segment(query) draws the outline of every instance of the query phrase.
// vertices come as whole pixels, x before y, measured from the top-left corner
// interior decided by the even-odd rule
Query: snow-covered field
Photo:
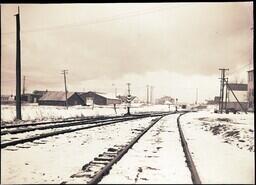
[[[48,106],[28,105],[24,105],[22,108],[22,117],[23,121],[42,120],[46,121],[47,120],[56,120],[65,118],[78,117],[96,116],[103,115],[107,116],[122,115],[127,113],[126,105],[117,105],[116,113],[113,106],[96,106],[96,104],[93,108],[90,106],[72,106],[67,109],[65,107],[57,106]],[[169,111],[168,105],[150,105],[150,106],[138,104],[133,104],[130,110],[132,114],[133,113],[141,112],[158,111]],[[16,107],[11,105],[1,105],[1,122],[11,122],[15,120],[16,114]],[[170,110],[176,110],[173,105]]]
[[[73,174],[80,170],[82,166],[90,161],[108,148],[116,144],[120,144],[134,136],[133,129],[145,127],[149,125],[149,121],[153,118],[147,118],[139,121],[137,120],[127,121],[127,124],[115,124],[102,127],[89,129],[56,136],[1,149],[1,183],[60,183],[68,179]],[[254,131],[254,113],[226,114],[221,114],[213,113],[213,106],[203,111],[191,112],[181,116],[180,121],[190,151],[202,183],[219,183],[223,184],[228,183],[255,184]],[[135,144],[131,150],[112,168],[109,175],[104,178],[100,183],[192,183],[186,165],[177,130],[176,115],[171,115],[164,118],[145,134],[139,142]],[[62,119],[66,111],[74,110],[67,117],[74,117],[84,112],[84,116],[89,116],[89,107],[74,107],[67,109],[59,107],[48,107],[49,110],[52,109],[54,113],[49,112],[41,117],[36,112],[33,119],[44,119],[51,114],[54,119],[60,117]],[[157,111],[168,111],[168,106],[156,106],[146,107],[137,106],[130,111],[141,112],[156,110]],[[90,114],[107,115],[111,112],[112,115],[116,115],[112,107],[95,107]],[[118,107],[118,114],[126,113],[125,107]],[[36,106],[37,111],[47,112],[46,107],[40,107],[40,111]]]
[[[188,146],[193,158],[200,177],[203,183],[238,183],[242,184],[246,183],[253,184],[255,183],[255,178],[254,174],[255,170],[254,151],[254,114],[252,113],[244,114],[246,113],[236,114],[218,114],[207,111],[199,111],[201,112],[188,113],[182,116],[180,120],[185,136],[187,140]]]

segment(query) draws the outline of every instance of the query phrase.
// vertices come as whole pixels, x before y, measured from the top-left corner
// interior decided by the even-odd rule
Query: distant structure
[[[158,99],[156,99],[156,103],[159,104],[166,104],[168,102],[172,104],[176,103],[175,102],[175,99],[169,96],[164,96]]]
[[[248,110],[250,111],[254,111],[254,69],[250,70],[248,72]]]
[[[206,100],[208,105],[213,105],[218,104],[220,100],[220,96],[215,96],[213,100]]]
[[[38,100],[37,96],[31,93],[26,93],[21,95],[21,99],[22,103],[37,103]]]
[[[38,104],[41,105],[45,105],[62,106],[66,106],[66,93],[61,91],[47,91],[40,99],[39,97]],[[72,106],[73,105],[85,105],[84,101],[83,100],[78,94],[79,93],[73,92],[69,92],[68,91],[67,96],[68,105]]]
[[[239,101],[244,109],[247,110],[248,108],[248,103],[247,92],[248,86],[247,84],[235,83],[228,83],[229,86],[233,91]],[[231,91],[228,87],[227,96],[228,99],[227,104],[227,109],[233,109],[237,111],[243,111],[241,107],[231,92]]]
[[[121,100],[115,97],[115,95],[107,93],[102,93],[90,91],[88,92],[78,92],[79,95],[83,100],[86,106],[87,105],[94,105],[92,104],[100,105],[104,105],[117,104],[121,104]]]
[[[15,104],[15,100],[13,95],[1,95],[1,105],[8,104]]]
[[[136,96],[132,96],[132,102],[135,103],[141,103],[141,100]]]

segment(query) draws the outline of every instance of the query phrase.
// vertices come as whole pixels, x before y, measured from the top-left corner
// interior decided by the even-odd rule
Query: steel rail
[[[9,125],[1,126],[1,129],[15,128],[22,127],[31,126],[44,125],[56,123],[72,122],[77,121],[97,120],[109,119],[114,118],[125,117],[124,115],[120,115],[118,116],[93,116],[82,118],[72,119],[68,119],[53,121],[41,122],[35,123],[21,124],[13,125]],[[162,112],[158,111],[160,112],[140,112],[132,114],[130,114],[135,116],[138,115],[144,115],[161,114],[167,114],[170,112],[166,112],[160,111]]]
[[[117,156],[113,159],[99,172],[86,184],[96,184],[102,179],[104,175],[106,175],[115,163],[119,161],[136,142],[151,128],[162,118],[166,115],[164,115],[159,118],[158,118],[154,121],[141,133],[136,137],[123,149],[119,152]]]
[[[56,135],[68,133],[91,128],[103,126],[126,121],[148,117],[143,115],[144,116],[130,117],[124,117],[124,119],[120,120],[116,120],[110,121],[106,123],[94,125],[83,127],[71,129],[67,129],[53,132],[45,133],[38,135],[27,138],[15,140],[3,143],[1,143],[1,149],[7,147],[7,146],[11,146],[28,142],[32,142],[32,141],[44,138],[49,137]],[[151,115],[151,117],[160,116],[158,115]]]
[[[126,116],[128,117],[123,116],[107,117],[103,117],[91,119],[78,120],[71,122],[70,120],[61,122],[51,122],[47,122],[47,126],[41,126],[41,127],[37,125],[41,125],[41,123],[37,124],[29,124],[29,126],[32,126],[32,129],[31,127],[27,128],[22,128],[14,130],[1,130],[1,136],[8,134],[16,134],[21,133],[38,130],[42,130],[55,128],[66,127],[74,126],[86,124],[92,124],[100,122],[106,122],[110,120],[111,119],[122,119],[133,116],[142,117],[146,116],[150,116],[153,114],[133,114],[135,115]],[[167,113],[163,113],[161,114],[154,114],[157,115],[162,115]],[[54,124],[55,123],[59,123],[59,124],[51,125]],[[17,128],[22,126],[19,125]],[[27,127],[28,124],[26,124]],[[50,125],[48,124],[52,124]],[[14,128],[13,126],[12,128]]]
[[[187,164],[189,169],[191,173],[191,176],[193,184],[201,184],[201,181],[199,175],[197,171],[191,155],[189,151],[188,145],[184,136],[180,123],[180,117],[185,114],[189,112],[188,111],[186,112],[185,112],[179,115],[177,119],[177,124],[180,135],[182,147],[183,147],[183,150],[185,154]]]
[[[31,126],[44,125],[56,123],[62,123],[66,122],[81,121],[94,120],[103,119],[107,119],[111,118],[124,117],[121,115],[119,116],[104,116],[90,117],[75,119],[68,119],[53,121],[42,122],[34,123],[25,124],[9,125],[1,126],[1,129],[15,128],[22,127]]]
[[[7,130],[1,131],[1,136],[8,134],[15,134],[27,132],[38,130],[52,129],[53,128],[68,127],[75,126],[87,124],[92,124],[101,122],[105,122],[113,120],[113,118],[110,118],[106,119],[90,120],[80,121],[76,121],[69,123],[63,123],[52,125],[43,126],[39,126],[39,128],[36,124],[34,127],[30,128],[26,128],[14,130]],[[118,118],[114,118],[114,120],[121,120],[125,118],[123,117],[116,117]]]

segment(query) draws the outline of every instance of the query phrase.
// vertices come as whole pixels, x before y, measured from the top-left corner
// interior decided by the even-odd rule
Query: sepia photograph
[[[0,3],[1,67],[1,184],[255,184],[254,78],[254,34],[253,1],[235,2],[143,2],[135,3],[122,2],[114,3],[55,3],[44,4],[30,3],[26,4],[10,3]]]

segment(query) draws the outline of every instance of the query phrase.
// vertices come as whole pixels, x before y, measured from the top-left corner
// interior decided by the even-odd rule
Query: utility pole
[[[145,86],[147,87],[147,104],[149,104],[149,85]]]
[[[22,120],[21,113],[21,59],[20,54],[21,56],[20,43],[20,15],[19,6],[18,9],[18,14],[15,14],[16,18],[16,30],[17,28],[16,35],[16,119],[18,120]]]
[[[65,91],[66,107],[68,110],[68,105],[67,96],[67,92],[66,79],[66,75],[68,72],[68,70],[62,70],[62,74],[64,75],[64,79]]]
[[[1,41],[2,34],[1,33],[1,27],[2,29],[1,20],[1,3],[0,6],[0,46],[2,42]],[[1,61],[2,57],[2,47],[0,47],[0,64],[2,64],[2,59]]]
[[[130,111],[131,101],[130,86],[132,84],[128,83],[127,82],[128,89],[127,102],[128,102],[127,111],[127,115],[130,115]]]
[[[198,88],[196,88],[196,99],[195,103],[197,106],[198,100]]]
[[[223,106],[224,92],[224,88],[225,74],[226,71],[230,69],[221,68],[219,69],[221,72],[221,79],[220,77],[221,81],[220,90],[220,94],[219,109],[220,113],[224,112],[223,111]]]
[[[115,93],[115,97],[117,97],[117,89],[114,83],[111,85],[114,86]]]
[[[23,95],[25,95],[25,74],[23,77]]]
[[[153,104],[153,88],[155,87],[151,86],[150,89],[150,103]]]
[[[227,113],[227,103],[228,93],[227,89],[228,89],[227,85],[228,87],[228,78],[226,78],[226,87],[225,100],[225,110]]]

